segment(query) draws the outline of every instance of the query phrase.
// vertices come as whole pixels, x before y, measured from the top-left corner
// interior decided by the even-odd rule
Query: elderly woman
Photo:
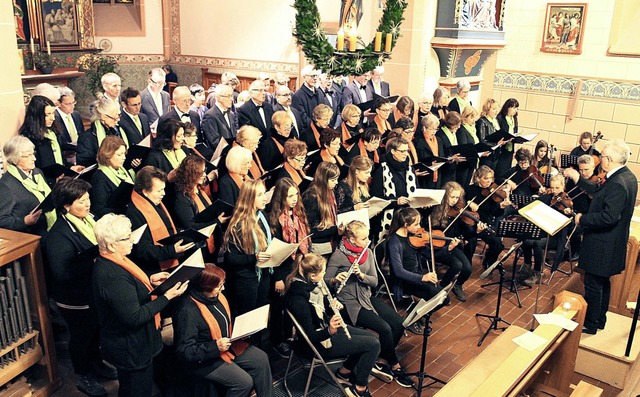
[[[5,161],[5,172],[0,180],[0,191],[4,192],[0,196],[0,228],[45,236],[48,228],[52,226],[55,221],[55,215],[53,211],[43,214],[41,209],[32,212],[46,197],[51,191],[45,180],[41,170],[36,168],[35,145],[26,137],[19,135],[11,138],[5,143],[3,150]]]
[[[276,180],[286,177],[290,178],[300,187],[306,175],[303,169],[306,161],[307,149],[305,142],[295,139],[291,139],[284,143],[284,150],[283,155],[285,160],[283,167],[277,176]]]
[[[416,133],[421,127],[421,122],[423,118],[428,114],[430,114],[430,110],[432,106],[433,102],[433,94],[422,93],[418,98],[417,105],[418,103],[418,110],[415,114],[416,116],[414,120],[416,124]]]
[[[269,134],[260,145],[257,152],[261,163],[265,170],[269,171],[283,164],[284,160],[283,154],[286,141],[291,137],[292,125],[292,120],[290,115],[285,111],[281,110],[274,113],[272,117],[272,122],[273,126]]]
[[[93,199],[92,207],[93,213],[97,219],[108,213],[114,213],[123,214],[126,206],[126,202],[115,202],[111,195],[119,188],[122,183],[129,184],[133,187],[133,180],[131,174],[123,167],[126,157],[126,146],[124,142],[121,138],[114,136],[108,136],[103,141],[97,155],[98,169],[93,175],[91,179],[91,192]]]
[[[106,360],[117,368],[119,385],[118,396],[147,397],[152,396],[153,376],[153,359],[163,348],[160,330],[160,313],[172,299],[183,294],[189,283],[178,283],[161,296],[157,297],[148,293],[162,282],[170,275],[165,272],[155,273],[149,277],[143,270],[127,257],[131,252],[133,245],[131,234],[131,222],[123,215],[107,214],[96,223],[94,231],[100,254],[96,259],[93,275],[93,297],[97,310],[100,327],[100,343]]]
[[[91,205],[89,194],[90,184],[80,179],[64,178],[57,183],[52,192],[53,202],[59,215],[49,234],[46,253],[51,271],[51,294],[68,326],[70,336],[69,343],[69,353],[74,371],[77,377],[76,386],[80,391],[91,396],[106,395],[106,389],[96,381],[95,374],[111,379],[117,379],[117,374],[115,369],[104,364],[100,356],[99,345],[99,330],[97,314],[92,301],[92,275],[94,260],[98,253],[96,239],[93,229],[95,222],[89,213]]]
[[[341,127],[341,137],[342,143],[346,150],[350,146],[347,141],[357,135],[362,133],[363,129],[360,120],[361,120],[362,112],[358,106],[352,104],[348,104],[342,109],[341,117],[343,121]]]
[[[178,167],[187,154],[182,148],[184,137],[184,124],[174,119],[167,119],[159,124],[156,137],[154,140],[154,149],[150,152],[145,161],[145,165],[155,167],[170,175],[170,181],[172,176],[170,173]]]
[[[466,80],[460,79],[456,84],[456,95],[449,101],[448,108],[450,112],[454,111],[462,114],[465,108],[472,105],[468,98],[471,87],[470,83]]]
[[[398,128],[397,123],[400,119],[404,118],[408,118],[411,120],[413,117],[415,103],[409,96],[401,96],[396,103],[392,113],[389,117],[388,120],[392,128]]]
[[[187,293],[180,300],[180,306],[173,316],[174,344],[177,358],[187,367],[187,371],[198,377],[226,386],[226,396],[248,397],[254,387],[258,396],[273,396],[273,386],[268,356],[265,352],[243,341],[231,341],[232,327],[230,307],[223,293],[226,275],[223,269],[207,262],[203,271],[192,281]]]
[[[444,149],[441,139],[436,136],[436,132],[438,131],[440,122],[436,116],[430,113],[421,119],[421,131],[415,137],[415,146],[419,162],[429,165],[438,162],[433,158],[436,156],[444,157]],[[418,178],[418,186],[422,188],[439,189],[442,185],[439,171],[435,170],[430,175],[424,176]]]
[[[313,109],[313,120],[307,129],[301,135],[301,139],[304,139],[307,144],[308,151],[312,151],[321,149],[320,136],[320,132],[324,129],[328,127],[334,111],[328,105],[320,104]]]
[[[363,132],[358,140],[351,148],[345,157],[345,162],[350,165],[354,158],[358,156],[366,156],[373,162],[375,167],[379,165],[381,157],[380,149],[381,137],[382,134],[374,127],[370,127]]]
[[[265,169],[262,166],[260,160],[256,151],[260,143],[263,134],[256,128],[247,124],[239,129],[234,143],[223,150],[218,166],[218,174],[223,175],[227,173],[226,162],[226,158],[227,154],[232,147],[240,146],[250,151],[251,157],[251,163],[248,174],[251,178],[256,179],[260,178],[265,173]]]
[[[239,196],[241,187],[246,180],[251,179],[248,175],[252,162],[251,151],[241,146],[235,146],[230,149],[225,160],[225,164],[228,172],[220,178],[218,186],[218,198],[234,206]]]
[[[164,246],[159,244],[158,241],[175,234],[177,230],[171,216],[162,202],[165,193],[166,175],[162,170],[149,166],[145,166],[137,174],[134,189],[131,195],[131,201],[127,207],[126,215],[132,222],[134,229],[147,225],[136,248],[135,255],[137,263],[150,274],[158,270],[158,265],[161,270],[169,269],[178,265],[178,257],[184,252],[193,247],[193,243],[183,244],[182,239],[173,245]]]
[[[98,150],[106,136],[114,135],[122,139],[128,148],[129,144],[126,134],[118,125],[121,113],[120,105],[117,101],[113,101],[106,98],[101,98],[95,105],[91,119],[92,123],[90,128],[78,136],[77,155],[76,160],[79,165],[87,166],[95,164]]]
[[[324,161],[336,164],[338,167],[346,169],[345,163],[340,154],[341,149],[345,151],[341,144],[340,134],[337,130],[330,128],[326,128],[320,132],[320,138],[321,150],[309,156],[308,164],[305,170],[306,173],[313,176],[319,164]]]
[[[60,127],[55,121],[55,105],[51,100],[43,96],[36,95],[31,100],[26,110],[25,119],[19,130],[19,133],[30,140],[35,146],[36,162],[36,166],[41,169],[55,164],[64,165],[68,165],[65,161],[61,147],[62,143],[60,132]],[[82,169],[82,167],[77,167],[77,169]]]

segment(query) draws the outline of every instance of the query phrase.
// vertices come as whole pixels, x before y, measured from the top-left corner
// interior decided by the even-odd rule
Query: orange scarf
[[[314,122],[311,122],[311,128],[313,132],[314,136],[315,139],[319,149],[320,148],[321,148],[320,140],[320,136],[318,131],[316,127]]]
[[[409,141],[408,144],[410,152],[410,165],[413,165],[417,163],[418,162],[418,158],[416,150],[414,145],[412,141]]]
[[[391,127],[389,122],[380,118],[377,114],[374,118],[374,122],[379,131],[383,134],[387,131],[391,130]]]
[[[321,157],[323,161],[330,162],[338,165],[339,166],[343,166],[344,162],[338,155],[334,156],[333,156],[329,154],[327,149],[322,149],[320,152]]]
[[[252,153],[252,160],[251,167],[249,171],[250,174],[253,179],[258,179],[263,176],[265,172],[256,153],[254,153],[256,152]]]
[[[272,138],[276,145],[278,149],[281,154],[284,152],[284,148],[283,145],[280,144],[277,139],[272,137]]]
[[[249,176],[244,176],[240,174],[233,172],[228,172],[229,175],[236,184],[240,190],[240,188],[241,188],[245,179],[245,178],[249,178]]]
[[[437,139],[434,135],[431,139],[428,138],[426,132],[424,135],[425,140],[431,151],[434,156],[439,156]],[[433,171],[433,182],[437,182],[438,178],[438,170],[434,170],[436,171]]]
[[[367,157],[368,157],[367,151],[365,146],[364,141],[363,142],[361,138],[358,142],[358,146],[360,153],[360,155]],[[378,151],[376,150],[374,150],[374,163],[378,163],[380,162],[379,159]]]
[[[100,255],[106,259],[111,261],[115,263],[121,267],[146,286],[149,291],[153,290],[149,277],[132,261],[126,257],[120,258],[115,255],[111,253],[101,253]],[[160,329],[161,321],[161,317],[159,312],[154,315],[154,320],[156,329]],[[157,298],[155,295],[151,295],[151,299],[154,300]]]
[[[211,335],[213,341],[216,341],[222,338],[221,328],[215,318],[206,305],[191,297],[192,301],[196,304],[202,316],[209,327]],[[229,306],[225,296],[219,293],[218,298],[225,309],[229,322],[228,335],[232,336],[232,325]],[[248,343],[243,341],[233,341],[231,348],[237,355],[242,354],[248,346]],[[220,352],[220,357],[227,363],[231,364],[235,356],[229,351]]]
[[[156,209],[150,202],[134,190],[131,195],[132,203],[142,214],[147,222],[154,244],[159,244],[156,242],[176,233],[176,229],[172,219],[169,214],[164,205],[160,203],[160,207],[164,212],[166,216],[170,221],[172,230],[169,231]],[[178,259],[168,259],[159,263],[161,270],[165,270],[174,267],[178,265]]]
[[[287,162],[284,163],[284,168],[288,173],[291,177],[294,182],[299,186],[301,183],[304,177],[306,176],[303,171],[299,171],[294,168]]]
[[[212,204],[210,199],[202,188],[198,187],[200,194],[195,193],[191,196],[195,203],[197,208],[198,212],[199,213],[203,211]],[[209,253],[213,254],[215,250],[214,239],[212,234],[207,240],[207,245]],[[204,198],[204,202],[201,200],[200,195]]]

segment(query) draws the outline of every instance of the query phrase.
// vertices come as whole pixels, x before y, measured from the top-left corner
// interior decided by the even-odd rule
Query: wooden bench
[[[572,391],[570,387],[587,304],[581,296],[567,291],[563,291],[555,295],[555,312],[579,323],[573,333],[555,325],[540,325],[534,330],[535,334],[545,339],[546,343],[534,350],[530,351],[516,344],[513,339],[529,331],[517,326],[510,326],[481,353],[456,374],[435,396],[440,397],[458,397],[462,396],[479,397],[517,396],[522,392],[532,389],[539,390],[554,396],[568,396]],[[568,301],[571,305],[570,310],[564,310],[562,305]]]
[[[600,397],[604,391],[600,388],[583,381],[580,381],[574,390],[570,395],[570,397]]]

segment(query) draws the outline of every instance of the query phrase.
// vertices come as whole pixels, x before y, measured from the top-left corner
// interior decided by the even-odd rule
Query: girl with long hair
[[[333,250],[333,245],[337,240],[338,231],[337,222],[337,203],[334,193],[334,189],[338,183],[338,179],[340,174],[339,167],[335,164],[323,161],[319,165],[316,171],[313,181],[304,193],[302,197],[303,203],[306,210],[310,227],[313,234],[311,251],[323,255],[329,255]]]
[[[335,189],[335,194],[339,213],[367,208],[370,206],[366,201],[372,196],[369,192],[369,183],[373,166],[373,162],[366,156],[356,156],[352,161],[348,173],[347,178],[339,183]]]
[[[476,123],[476,132],[480,142],[493,146],[495,145],[495,142],[488,142],[486,138],[493,134],[500,129],[500,127],[496,118],[498,111],[498,103],[492,98],[488,98],[483,105],[481,110],[480,117]],[[497,148],[491,155],[480,159],[480,165],[485,165],[494,170],[495,170],[498,160],[501,148]],[[501,139],[500,144],[504,143]]]
[[[345,324],[341,316],[330,311],[324,290],[320,284],[324,284],[323,278],[326,271],[326,259],[319,255],[311,253],[307,255],[301,255],[297,257],[294,269],[287,279],[286,305],[321,356],[325,359],[348,356],[342,367],[336,371],[336,376],[345,381],[353,380],[347,390],[347,395],[354,397],[371,395],[368,390],[368,378],[380,352],[380,344],[377,338],[368,331],[350,326]],[[349,332],[350,338],[346,335],[345,328]]]
[[[247,180],[243,184],[232,216],[225,234],[223,244],[226,249],[225,256],[225,264],[227,268],[232,301],[237,316],[268,303],[268,293],[271,269],[263,269],[257,266],[269,260],[271,255],[265,252],[272,238],[272,234],[265,215],[263,211],[267,203],[265,184],[262,180]]]

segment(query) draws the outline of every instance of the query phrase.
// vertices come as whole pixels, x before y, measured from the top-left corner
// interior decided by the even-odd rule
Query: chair
[[[302,349],[297,350],[295,340],[288,362],[285,372],[283,383],[288,396],[293,397],[288,386],[288,377],[294,355],[296,355],[303,367],[309,371],[303,397],[307,397],[314,369],[319,365],[323,366],[343,395],[347,396],[346,392],[343,386],[329,367],[329,365],[339,364],[345,361],[346,357],[332,359],[328,361],[324,360],[318,351],[313,345],[293,314],[287,309],[286,311],[293,323],[296,331],[294,338],[300,340],[300,336],[313,353],[311,356]]]
[[[398,312],[398,310],[394,301],[394,295],[390,288],[386,278],[385,274],[382,269],[383,265],[386,269],[388,267],[388,263],[386,261],[386,237],[377,243],[374,248],[374,261],[378,275],[379,279],[381,279],[383,283],[378,283],[378,287],[376,288],[375,295],[377,297],[381,295],[386,294],[389,296],[391,303],[395,311]]]

